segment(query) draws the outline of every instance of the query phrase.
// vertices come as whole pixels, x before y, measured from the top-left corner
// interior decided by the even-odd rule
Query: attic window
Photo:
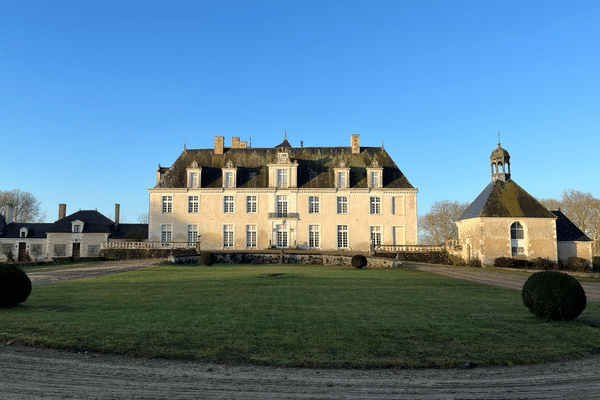
[[[79,220],[77,220],[72,222],[72,233],[82,233],[83,229],[83,222]]]
[[[22,238],[26,238],[28,234],[28,229],[26,228],[21,228],[20,231],[20,237]]]

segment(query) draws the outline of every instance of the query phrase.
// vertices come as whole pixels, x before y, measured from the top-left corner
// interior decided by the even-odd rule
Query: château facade
[[[215,137],[213,149],[185,149],[171,167],[158,167],[156,186],[149,189],[149,242],[178,242],[199,243],[202,250],[258,250],[270,248],[287,248],[298,249],[368,251],[371,245],[417,245],[417,192],[383,147],[360,147],[358,135],[351,135],[351,147],[292,147],[287,140],[272,148],[252,148],[235,136],[230,147],[224,147],[224,136]]]

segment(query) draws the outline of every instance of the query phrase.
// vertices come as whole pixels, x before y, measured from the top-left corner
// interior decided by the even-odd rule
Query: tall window
[[[246,228],[246,246],[249,247],[253,247],[253,248],[257,247],[257,226],[253,224],[254,225],[247,225]]]
[[[338,196],[337,199],[337,214],[347,214],[348,212],[348,197],[346,196]]]
[[[320,212],[320,198],[317,196],[309,196],[309,214],[321,213]]]
[[[370,197],[370,214],[381,214],[381,198],[379,197]]]
[[[233,180],[234,175],[233,172],[225,172],[225,188],[231,188],[235,187],[234,184],[234,178]]]
[[[173,196],[162,196],[162,213],[172,213],[173,201]]]
[[[170,224],[162,224],[161,227],[161,242],[171,242],[172,238],[172,225]]]
[[[187,238],[187,242],[190,243],[196,243],[198,240],[198,225],[196,224],[190,224],[189,226],[188,224]]]
[[[277,187],[279,187],[284,188],[289,186],[288,181],[288,171],[287,169],[283,169],[279,168],[281,169],[277,169]]]
[[[513,256],[518,255],[525,254],[524,235],[524,230],[522,225],[518,222],[514,222],[511,226],[510,230],[511,232],[511,251]]]
[[[224,209],[223,207],[224,213],[234,213],[234,196],[224,196]]]
[[[308,226],[309,230],[309,248],[319,248],[320,246],[320,226],[318,225],[310,225]]]
[[[198,187],[198,173],[196,172],[190,172],[189,174],[189,178],[188,187],[190,188],[194,188]]]
[[[225,224],[223,227],[223,247],[226,248],[230,248],[234,247],[234,225],[232,224]]]
[[[277,247],[280,248],[287,248],[288,246],[288,232],[285,226],[283,225],[278,225],[276,231],[277,229]]]
[[[348,248],[348,226],[346,225],[338,225],[337,228],[337,242],[338,248]]]
[[[286,216],[288,212],[288,196],[286,195],[278,195],[277,198],[277,214],[280,216]]]
[[[188,213],[198,213],[199,211],[199,196],[188,196]]]
[[[246,212],[249,213],[257,213],[257,196],[255,195],[249,195],[247,196],[246,197]]]
[[[371,172],[370,173],[370,187],[373,188],[377,188],[381,187],[380,182],[380,172],[378,171],[373,171]]]
[[[340,188],[346,188],[348,187],[347,182],[347,173],[345,172],[338,172],[337,175],[337,187]]]
[[[381,245],[382,243],[382,231],[381,226],[372,226],[370,227],[371,235],[371,244],[376,245]]]

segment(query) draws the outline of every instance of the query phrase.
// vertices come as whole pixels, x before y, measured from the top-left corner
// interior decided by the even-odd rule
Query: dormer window
[[[28,235],[28,228],[27,228],[24,227],[20,229],[20,238],[26,238]]]
[[[234,165],[231,160],[229,160],[226,165],[226,167],[222,169],[223,171],[223,188],[234,188],[236,187],[237,177],[237,168],[234,167]]]
[[[298,161],[291,162],[288,152],[282,149],[277,156],[277,162],[274,164],[268,164],[269,170],[269,187],[286,188],[297,186],[297,175]]]
[[[200,168],[195,160],[187,168],[187,188],[199,188],[201,184],[201,166]]]
[[[372,188],[381,188],[383,187],[382,183],[383,177],[382,178],[383,172],[383,168],[381,168],[376,160],[373,160],[370,166],[371,167],[367,167],[367,187]]]
[[[84,222],[79,220],[77,220],[72,222],[72,233],[82,233],[84,224]]]
[[[346,166],[346,164],[343,160],[340,164],[339,168],[334,168],[335,174],[335,188],[348,188],[349,184],[350,168]]]

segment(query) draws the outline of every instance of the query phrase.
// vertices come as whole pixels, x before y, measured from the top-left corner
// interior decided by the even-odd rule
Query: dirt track
[[[449,399],[598,399],[600,391],[600,355],[580,360],[529,366],[443,370],[380,370],[368,371],[346,370],[292,369],[246,366],[234,366],[154,359],[150,360],[98,354],[83,354],[0,344],[0,399],[262,399],[430,399],[434,398]],[[69,279],[66,270],[58,274],[32,273],[34,283],[39,284],[46,281],[41,277],[51,275],[54,282]],[[139,264],[130,265],[123,264],[123,270],[143,268]],[[508,275],[500,274],[505,281]]]

